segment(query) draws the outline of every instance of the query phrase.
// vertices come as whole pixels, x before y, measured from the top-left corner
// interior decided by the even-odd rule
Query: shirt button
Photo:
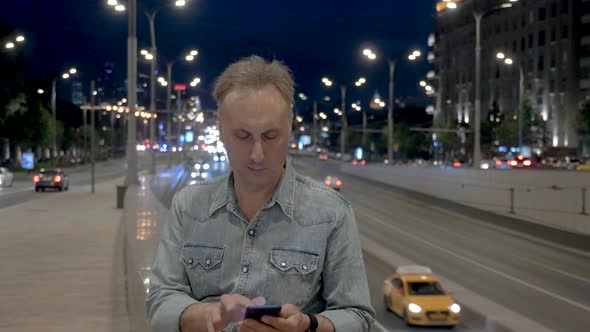
[[[280,263],[281,267],[286,267],[287,263],[286,265],[286,262],[282,262]]]
[[[211,260],[207,259],[205,263],[207,264],[205,265],[211,265],[212,261],[211,263]]]
[[[193,263],[193,259],[191,258],[189,258],[188,261],[189,264],[192,264]]]
[[[242,267],[242,272],[244,273],[248,273],[249,269],[247,266],[243,266],[245,267]]]
[[[250,229],[248,232],[248,235],[252,237],[255,236],[256,232],[254,229]]]
[[[308,266],[304,264],[303,266],[302,264],[302,268],[304,271],[308,270]]]

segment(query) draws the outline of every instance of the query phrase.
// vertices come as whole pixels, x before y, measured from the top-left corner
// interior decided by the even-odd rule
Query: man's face
[[[290,106],[277,89],[270,84],[262,88],[233,90],[229,92],[222,102],[222,106],[220,122],[221,138],[225,146],[236,180],[255,190],[263,190],[276,184],[283,173],[283,166],[286,160],[288,144],[291,137],[291,127]]]

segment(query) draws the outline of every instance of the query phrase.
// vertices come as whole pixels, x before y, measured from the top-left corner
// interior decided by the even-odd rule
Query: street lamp
[[[518,109],[518,145],[521,149],[523,145],[523,129],[524,125],[523,118],[523,111],[524,89],[524,71],[522,61],[518,59],[519,81],[519,86]],[[514,64],[514,60],[508,57],[503,53],[499,52],[496,56],[498,60],[503,60],[503,64],[510,66]]]
[[[478,10],[474,9],[473,16],[475,20],[476,30],[475,62],[475,104],[474,129],[475,133],[474,138],[473,167],[479,168],[481,163],[481,54],[482,50],[481,41],[481,24],[482,18],[498,10],[509,8],[513,7],[513,3],[518,2],[518,0],[508,0],[508,1],[494,6],[484,10]],[[449,2],[446,7],[452,9],[457,9],[457,3]]]
[[[388,59],[389,69],[389,97],[388,104],[387,147],[387,157],[391,165],[393,158],[393,132],[394,128],[393,115],[394,93],[394,89],[395,69],[399,56],[398,57],[390,58]],[[421,51],[417,50],[412,50],[407,57],[409,61],[415,61],[422,55]],[[376,55],[373,51],[369,49],[363,50],[363,55],[372,61],[376,59]]]
[[[343,157],[346,150],[346,142],[348,127],[348,122],[346,114],[346,85],[341,83],[341,117],[342,125],[340,139],[340,152]],[[333,83],[329,78],[323,77],[322,81],[326,87],[331,87]],[[365,83],[366,79],[362,77],[355,82],[355,84],[357,87]],[[314,117],[315,120],[315,114]]]
[[[52,164],[55,168],[56,164],[57,152],[57,131],[56,108],[56,91],[57,77],[54,77],[52,81],[51,92],[51,106],[53,122],[52,124],[53,128],[52,151],[51,160],[52,158]],[[68,79],[70,77],[70,73],[74,74],[78,71],[74,68],[70,68],[69,72],[65,72],[60,76],[64,79]],[[41,88],[36,91],[40,94],[44,92]]]

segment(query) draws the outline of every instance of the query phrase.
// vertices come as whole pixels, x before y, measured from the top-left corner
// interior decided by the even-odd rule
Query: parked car
[[[46,170],[42,169],[39,173],[32,178],[35,184],[35,191],[45,191],[46,188],[53,188],[59,191],[68,190],[69,188],[69,179],[67,175],[60,169],[54,169]]]
[[[8,187],[12,186],[14,178],[14,174],[4,167],[0,167],[0,187]]]

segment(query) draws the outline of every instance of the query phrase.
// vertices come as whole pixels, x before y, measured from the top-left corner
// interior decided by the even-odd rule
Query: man
[[[313,331],[323,332],[368,331],[374,319],[374,311],[371,307],[364,265],[354,216],[350,203],[333,190],[296,173],[287,160],[287,150],[291,136],[294,83],[288,68],[278,61],[267,62],[258,56],[251,56],[229,66],[216,81],[213,95],[217,99],[220,134],[228,155],[232,171],[230,176],[216,181],[190,186],[179,192],[173,200],[167,223],[163,226],[160,244],[153,267],[147,301],[148,318],[154,331],[211,332],[236,329],[241,332],[282,331],[296,332]],[[265,303],[282,305],[280,317],[264,316],[261,322],[253,319],[244,319],[244,307]]]

